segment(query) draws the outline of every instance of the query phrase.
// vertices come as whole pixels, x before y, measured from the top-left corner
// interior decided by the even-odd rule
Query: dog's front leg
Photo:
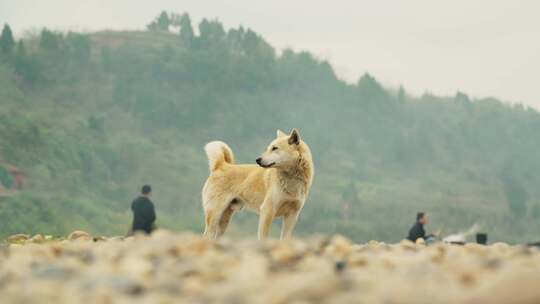
[[[260,240],[267,239],[274,215],[274,207],[272,202],[269,198],[265,198],[264,202],[260,207],[259,221],[258,232],[258,239]]]
[[[292,233],[297,222],[300,211],[292,211],[284,216],[283,219],[281,234],[281,239],[287,239],[291,238],[292,234]]]

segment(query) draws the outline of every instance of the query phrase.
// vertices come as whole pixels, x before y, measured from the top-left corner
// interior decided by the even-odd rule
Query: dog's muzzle
[[[262,163],[262,157],[261,159],[260,157],[256,159],[256,163],[260,166],[264,168],[268,168],[272,167],[275,163],[272,163],[267,165]]]

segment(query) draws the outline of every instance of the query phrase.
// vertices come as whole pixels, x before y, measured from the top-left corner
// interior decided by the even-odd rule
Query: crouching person
[[[133,214],[133,221],[130,233],[128,234],[132,234],[139,231],[149,234],[155,229],[155,222],[156,218],[155,211],[153,203],[150,199],[151,194],[152,190],[150,185],[144,185],[141,191],[141,195],[132,202],[131,207]]]
[[[416,216],[416,221],[409,231],[407,239],[413,242],[415,242],[420,238],[424,239],[427,242],[434,242],[440,233],[440,231],[438,231],[433,234],[426,235],[424,228],[424,225],[427,224],[428,220],[427,215],[423,212],[418,212]]]

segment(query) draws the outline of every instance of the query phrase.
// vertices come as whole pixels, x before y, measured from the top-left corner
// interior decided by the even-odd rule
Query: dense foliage
[[[163,13],[148,25],[148,32],[57,33],[45,29],[38,35],[15,40],[7,25],[0,38],[0,144],[3,162],[17,165],[25,171],[29,180],[23,192],[0,202],[0,233],[30,232],[61,233],[78,228],[111,235],[125,232],[130,221],[129,203],[144,182],[154,186],[159,225],[175,229],[201,230],[203,224],[199,193],[207,173],[206,159],[201,147],[209,140],[220,139],[229,143],[240,161],[252,162],[271,140],[277,129],[299,128],[304,139],[311,145],[316,164],[315,184],[296,231],[304,234],[341,232],[359,241],[373,239],[395,241],[403,238],[418,209],[431,214],[431,226],[443,228],[443,234],[465,229],[477,221],[491,237],[515,242],[533,239],[539,227],[540,160],[535,154],[540,148],[540,116],[537,111],[520,105],[506,105],[493,98],[472,100],[461,92],[450,98],[430,95],[410,97],[402,87],[396,90],[385,88],[367,73],[352,85],[338,79],[330,65],[307,52],[283,51],[279,53],[256,33],[243,27],[226,30],[218,20],[202,20],[195,32],[189,16]],[[230,234],[256,235],[256,217],[243,213],[235,217]]]

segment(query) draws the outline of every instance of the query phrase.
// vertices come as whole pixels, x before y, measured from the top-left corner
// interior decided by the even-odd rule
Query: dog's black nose
[[[261,165],[262,157],[261,159],[260,157],[256,159],[256,163],[260,165]]]

